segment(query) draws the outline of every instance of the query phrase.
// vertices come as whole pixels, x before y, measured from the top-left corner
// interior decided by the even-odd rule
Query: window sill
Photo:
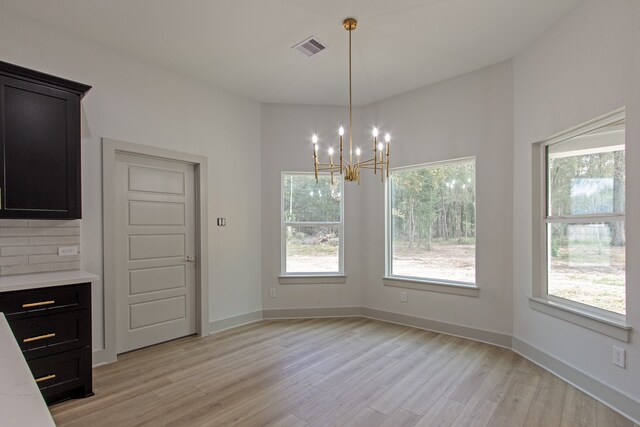
[[[299,284],[342,284],[346,283],[346,275],[335,274],[325,275],[316,275],[280,275],[278,278],[280,285]]]
[[[614,318],[605,317],[595,313],[579,309],[575,307],[559,303],[545,298],[537,297],[529,297],[529,305],[532,309],[569,322],[628,343],[632,328],[619,320]]]
[[[466,296],[474,297],[478,297],[480,290],[477,286],[461,284],[453,282],[442,282],[431,280],[424,280],[413,278],[387,277],[383,277],[383,284],[387,286],[418,290]]]

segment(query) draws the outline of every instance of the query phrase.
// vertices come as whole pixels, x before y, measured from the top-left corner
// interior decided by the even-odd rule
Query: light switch
[[[226,226],[226,218],[217,218],[217,226]]]

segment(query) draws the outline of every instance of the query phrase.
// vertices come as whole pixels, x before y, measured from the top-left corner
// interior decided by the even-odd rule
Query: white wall
[[[512,229],[512,183],[512,66],[510,61],[489,67],[374,104],[365,108],[363,121],[366,127],[375,122],[392,133],[392,167],[397,167],[471,156],[476,156],[477,243],[476,258],[476,272],[477,284],[481,289],[479,298],[407,289],[408,303],[400,303],[400,289],[383,286],[381,279],[384,274],[384,190],[375,181],[363,184],[363,306],[393,312],[510,335],[512,328],[512,290],[511,285]]]
[[[261,309],[260,292],[260,176],[260,105],[223,92],[116,52],[111,49],[11,11],[0,3],[0,60],[9,62],[92,85],[92,89],[82,102],[82,180],[83,184],[82,263],[84,269],[102,276],[102,220],[101,137],[143,144],[207,156],[209,160],[209,211],[211,219],[209,228],[210,302],[210,320],[217,320]],[[93,291],[94,349],[103,348],[102,282],[98,282]],[[227,227],[215,227],[215,217],[227,217]]]
[[[310,139],[313,133],[318,134],[321,160],[328,156],[326,152],[330,144],[337,148],[337,130],[341,124],[346,128],[348,123],[348,109],[343,107],[264,104],[262,108],[262,139],[263,143],[262,176],[262,301],[264,310],[275,309],[329,307],[359,307],[361,303],[360,295],[361,269],[360,261],[362,240],[360,223],[362,214],[361,203],[361,189],[354,183],[345,183],[344,205],[345,219],[345,262],[346,284],[279,284],[278,277],[280,273],[280,226],[281,222],[280,209],[280,183],[281,171],[300,172],[313,172],[312,145]],[[354,109],[354,145],[360,136],[361,124],[359,117],[359,109]],[[269,298],[269,288],[277,288],[277,298]]]
[[[640,136],[640,3],[636,0],[590,0],[581,4],[514,60],[514,229],[513,238],[514,260],[514,336],[544,351],[637,400],[640,396],[640,266],[637,261],[640,257]],[[626,131],[627,187],[626,200],[627,250],[628,322],[634,329],[631,342],[627,344],[530,309],[527,300],[532,288],[531,144],[623,106],[627,112]],[[627,370],[620,369],[610,362],[613,344],[627,348]]]

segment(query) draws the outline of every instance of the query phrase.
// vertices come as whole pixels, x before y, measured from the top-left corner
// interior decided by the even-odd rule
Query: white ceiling
[[[353,34],[354,52],[353,64],[354,104],[363,105],[511,58],[540,35],[581,0],[53,0],[4,0],[5,6],[138,57],[248,98],[267,103],[288,103],[342,105],[347,103],[347,33],[342,26],[342,20],[349,15],[357,18],[360,24]],[[312,35],[328,46],[311,59],[291,49],[293,45]]]

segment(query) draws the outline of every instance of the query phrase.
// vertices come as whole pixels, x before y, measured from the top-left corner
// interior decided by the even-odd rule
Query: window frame
[[[392,175],[397,172],[425,169],[430,169],[474,161],[474,214],[477,239],[477,156],[464,157],[393,168],[390,171],[390,175],[385,184],[385,193],[384,197],[385,203],[385,275],[383,279],[383,285],[388,286],[466,296],[478,297],[480,289],[477,285],[477,240],[475,244],[475,251],[474,272],[475,282],[467,282],[426,277],[405,276],[393,274],[393,216],[391,212],[392,206]]]
[[[285,177],[292,176],[305,176],[314,177],[314,172],[304,172],[282,171],[280,178],[280,233],[281,237],[280,270],[279,280],[281,284],[310,283],[343,283],[345,278],[344,265],[344,180],[341,175],[334,176],[334,180],[339,183],[341,195],[340,202],[340,222],[326,222],[306,221],[286,222],[284,210],[285,203],[284,199],[285,187]],[[338,229],[339,241],[338,249],[339,271],[335,272],[286,272],[286,250],[287,243],[286,228],[289,226],[295,227],[316,226],[337,226]],[[330,173],[318,173],[318,177],[330,176]],[[314,278],[320,278],[320,280],[314,280]]]
[[[615,123],[626,118],[625,109],[621,108],[612,112],[553,136],[546,140],[533,144],[532,161],[532,213],[533,217],[532,244],[532,293],[529,299],[529,305],[533,309],[601,333],[623,341],[628,342],[631,329],[626,322],[627,316],[594,306],[549,294],[548,289],[548,281],[550,248],[548,226],[555,223],[600,223],[614,221],[622,221],[626,223],[626,205],[624,213],[583,214],[556,216],[548,215],[550,196],[547,147],[557,144]],[[625,302],[628,310],[628,289],[625,269]],[[625,245],[625,256],[628,249]]]

